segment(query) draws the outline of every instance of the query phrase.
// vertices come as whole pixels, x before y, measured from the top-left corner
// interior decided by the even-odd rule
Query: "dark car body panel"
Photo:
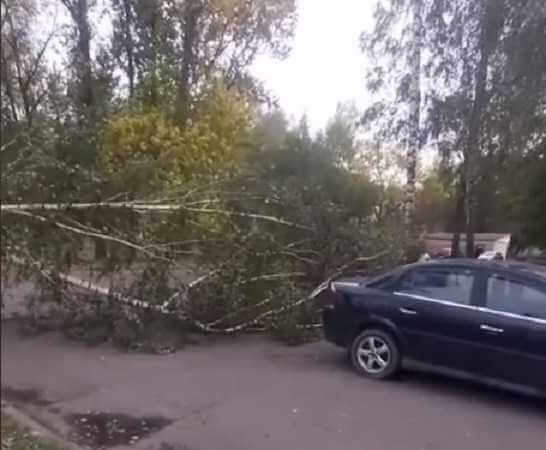
[[[500,273],[519,280],[524,284],[546,289],[546,277],[519,264],[517,268],[509,265],[473,260],[450,260],[439,262],[429,262],[406,266],[396,272],[398,279],[409,271],[442,267],[443,269],[466,270],[474,277],[469,303],[465,304],[396,291],[400,284],[396,277],[385,286],[378,281],[371,284],[381,285],[381,289],[370,287],[361,279],[352,282],[346,279],[338,285],[334,284],[335,292],[330,293],[334,298],[331,306],[324,310],[323,317],[326,339],[342,347],[349,347],[355,336],[363,329],[375,327],[390,331],[398,341],[405,360],[418,362],[424,365],[443,369],[488,382],[494,381],[510,387],[523,386],[546,395],[546,318],[508,313],[488,308],[486,301],[487,293],[487,281],[491,275]]]
[[[323,312],[323,322],[329,324],[324,327],[327,339],[332,341],[341,346],[347,347],[352,341],[356,335],[360,330],[373,324],[384,328],[394,333],[397,337],[401,339],[401,335],[392,320],[394,313],[392,304],[388,302],[389,294],[382,292],[375,292],[370,289],[347,288],[343,293],[337,293],[332,295],[343,298],[333,300],[337,305],[336,309],[330,308],[325,308]]]
[[[432,364],[441,364],[454,369],[462,369],[474,366],[473,352],[477,332],[468,324],[472,324],[479,330],[479,324],[475,318],[473,310],[452,305],[412,299],[401,296],[401,306],[417,312],[417,316],[408,316],[399,312],[395,322],[406,339],[408,348],[405,354],[410,358]]]
[[[520,383],[534,386],[546,390],[546,324],[533,323],[521,318],[512,318],[485,311],[478,312],[479,322],[503,330],[502,334],[486,333],[480,333],[477,340],[476,360],[480,362],[477,372],[487,377],[496,377],[512,383]]]

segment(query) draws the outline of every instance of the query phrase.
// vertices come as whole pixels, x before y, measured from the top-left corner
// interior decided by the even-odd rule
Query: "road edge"
[[[24,427],[36,432],[42,437],[58,445],[62,448],[68,450],[85,450],[85,448],[79,446],[68,440],[68,437],[56,430],[53,424],[57,422],[47,415],[44,411],[36,411],[30,412],[24,407],[6,401],[2,399],[1,404],[1,408],[2,412]]]

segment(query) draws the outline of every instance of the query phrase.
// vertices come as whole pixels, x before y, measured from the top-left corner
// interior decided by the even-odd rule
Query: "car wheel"
[[[394,338],[390,334],[378,329],[372,329],[361,332],[354,340],[349,350],[351,362],[359,374],[372,378],[379,379],[383,379],[391,377],[396,373],[400,366],[401,356],[398,346]]]

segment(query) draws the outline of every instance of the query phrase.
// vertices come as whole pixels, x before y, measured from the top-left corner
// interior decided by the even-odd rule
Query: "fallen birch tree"
[[[37,274],[50,288],[62,293],[69,311],[89,308],[77,302],[71,305],[71,290],[76,289],[86,298],[101,297],[103,302],[130,308],[130,315],[137,323],[142,313],[148,312],[175,319],[191,329],[204,333],[229,334],[260,330],[273,332],[288,325],[293,334],[307,333],[320,327],[317,300],[332,279],[351,269],[373,270],[399,258],[401,253],[394,233],[385,240],[370,245],[354,244],[362,235],[357,225],[342,225],[351,232],[336,236],[341,230],[331,230],[329,235],[321,234],[315,223],[303,223],[269,214],[240,211],[190,207],[174,203],[163,204],[135,202],[97,202],[93,203],[34,203],[1,205],[2,216],[5,221],[2,255],[6,263],[23,267],[30,273]],[[47,251],[84,238],[97,239],[135,252],[137,257],[121,265],[133,272],[130,285],[116,286],[97,282],[71,273],[74,264],[56,261]],[[225,232],[221,240],[193,225],[179,230],[178,236],[188,239],[165,241],[164,233],[156,228],[138,233],[128,230],[117,230],[105,221],[102,226],[90,226],[78,215],[82,211],[90,211],[95,218],[102,214],[113,220],[117,211],[130,211],[137,219],[148,213],[160,212],[162,220],[177,220],[181,212],[196,223],[212,214],[221,218]],[[201,274],[182,282],[176,279],[176,270],[181,261],[180,255],[168,251],[188,245],[202,249],[201,254],[194,262]],[[51,237],[38,251],[32,249],[32,237],[28,240],[17,231],[37,228]],[[355,252],[366,247],[377,251],[371,256],[363,256]],[[149,270],[162,272],[161,276],[149,276]],[[353,232],[357,233],[346,241],[339,240]]]
[[[172,323],[174,328],[216,334],[231,334],[254,331],[271,332],[293,340],[307,337],[320,327],[320,296],[330,280],[350,271],[372,272],[399,262],[405,250],[404,234],[399,217],[375,217],[373,203],[366,196],[367,184],[352,186],[350,175],[328,167],[333,184],[331,188],[322,180],[310,189],[307,179],[297,176],[282,180],[266,162],[266,171],[247,176],[198,182],[170,191],[160,191],[146,195],[107,191],[96,178],[97,174],[76,174],[88,184],[82,187],[83,194],[66,191],[54,196],[55,184],[40,193],[31,194],[29,169],[10,174],[7,199],[0,206],[2,222],[2,266],[38,283],[43,294],[35,301],[55,304],[62,322],[85,329],[95,324],[105,329],[106,338],[121,335],[124,342],[130,343],[139,336],[149,323]],[[35,197],[55,199],[51,201],[22,201]],[[94,190],[107,192],[101,197],[90,194]],[[51,160],[37,161],[47,167]],[[60,174],[69,171],[62,165]]]

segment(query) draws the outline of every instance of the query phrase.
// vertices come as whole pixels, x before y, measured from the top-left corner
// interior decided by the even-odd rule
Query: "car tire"
[[[364,376],[375,379],[385,379],[393,377],[400,367],[401,359],[401,355],[399,347],[391,334],[379,329],[369,329],[363,331],[357,335],[349,349],[351,363],[358,373]]]

